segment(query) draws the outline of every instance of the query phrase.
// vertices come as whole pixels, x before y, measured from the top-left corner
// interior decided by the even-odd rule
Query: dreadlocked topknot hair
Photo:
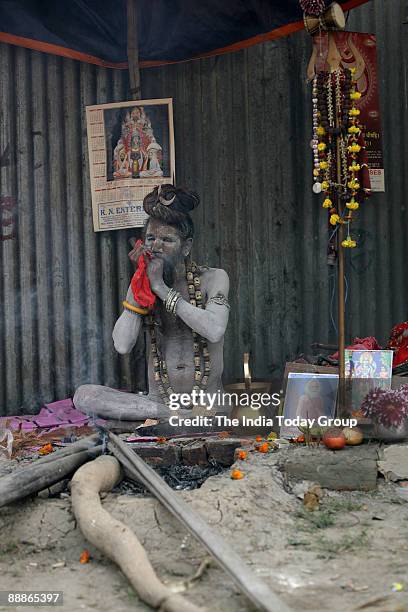
[[[193,238],[194,234],[194,228],[193,221],[188,213],[197,207],[200,201],[198,194],[195,192],[176,187],[171,184],[165,184],[157,187],[143,199],[143,205],[145,212],[150,216],[176,228],[184,239]]]

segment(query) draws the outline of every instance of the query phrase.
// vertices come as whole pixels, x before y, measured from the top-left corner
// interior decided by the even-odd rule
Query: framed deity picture
[[[375,388],[391,389],[392,376],[393,350],[357,350],[345,349],[345,373],[348,384],[348,396],[351,407],[351,413],[355,416],[361,416],[359,413],[362,402],[367,394]]]
[[[312,364],[307,363],[295,362],[286,362],[285,367],[282,388],[284,397],[286,391],[289,373],[318,374],[338,374],[339,369],[338,366],[332,366],[328,365],[320,366]]]
[[[295,372],[289,372],[287,381],[283,412],[281,419],[280,437],[289,439],[297,437],[303,433],[298,427],[308,424],[310,428],[328,425],[328,419],[333,419],[335,415],[338,385],[338,374],[323,374]]]
[[[86,106],[88,143],[94,231],[113,230],[143,226],[147,216],[143,209],[142,203],[145,196],[158,185],[175,182],[175,155],[172,98],[162,99],[143,100]]]

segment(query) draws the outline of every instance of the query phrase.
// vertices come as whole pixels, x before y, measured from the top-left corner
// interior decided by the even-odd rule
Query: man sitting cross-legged
[[[148,418],[161,418],[169,415],[169,398],[176,394],[193,394],[193,398],[222,393],[223,343],[229,312],[228,296],[229,286],[228,276],[224,270],[200,266],[191,261],[191,251],[194,234],[194,226],[189,212],[199,204],[199,198],[195,193],[176,188],[172,185],[163,185],[146,196],[143,205],[149,217],[144,230],[144,242],[133,249],[128,255],[137,268],[142,254],[155,305],[150,309],[138,302],[135,287],[130,286],[124,304],[124,310],[115,324],[113,338],[115,349],[122,354],[130,353],[144,324],[148,328],[147,338],[149,394],[145,396],[122,392],[100,385],[83,385],[76,390],[73,403],[81,411],[107,419],[136,421]]]

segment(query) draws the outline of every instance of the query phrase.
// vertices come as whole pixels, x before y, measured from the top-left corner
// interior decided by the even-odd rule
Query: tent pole
[[[346,410],[345,357],[345,272],[344,249],[341,244],[344,239],[344,225],[340,223],[337,235],[338,265],[338,336],[339,358],[339,382],[338,411],[341,416],[345,414]],[[337,191],[337,209],[341,219],[343,215],[343,205],[341,195],[341,169],[340,140],[341,136],[337,134],[336,139],[337,182],[338,186]],[[335,113],[336,119],[336,128],[339,124],[338,110],[337,108]]]
[[[138,42],[137,19],[137,9],[136,0],[127,0],[127,48],[128,66],[130,82],[130,92],[133,100],[137,100],[141,99],[140,71],[139,68]]]
[[[142,99],[141,90],[138,43],[137,0],[127,0],[127,51],[130,91],[131,97],[134,101]],[[142,388],[148,388],[147,375],[146,358],[136,358],[137,348],[131,352],[129,364],[131,373],[130,378],[132,390],[136,390]],[[144,331],[139,337],[137,346],[145,355],[146,349],[146,332]],[[140,228],[137,237],[141,238]]]

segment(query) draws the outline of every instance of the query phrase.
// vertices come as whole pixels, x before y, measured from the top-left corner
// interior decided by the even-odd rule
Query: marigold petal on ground
[[[238,469],[236,469],[231,472],[231,479],[238,480],[244,478],[244,475],[242,471]]]
[[[80,563],[83,564],[88,563],[90,559],[90,554],[88,550],[86,548],[81,554],[79,560]]]
[[[54,451],[53,447],[51,443],[48,443],[44,445],[38,451],[40,455],[46,455],[51,453]]]
[[[257,448],[258,452],[263,453],[268,453],[269,449],[269,446],[267,442],[264,442],[264,443],[258,446]]]

